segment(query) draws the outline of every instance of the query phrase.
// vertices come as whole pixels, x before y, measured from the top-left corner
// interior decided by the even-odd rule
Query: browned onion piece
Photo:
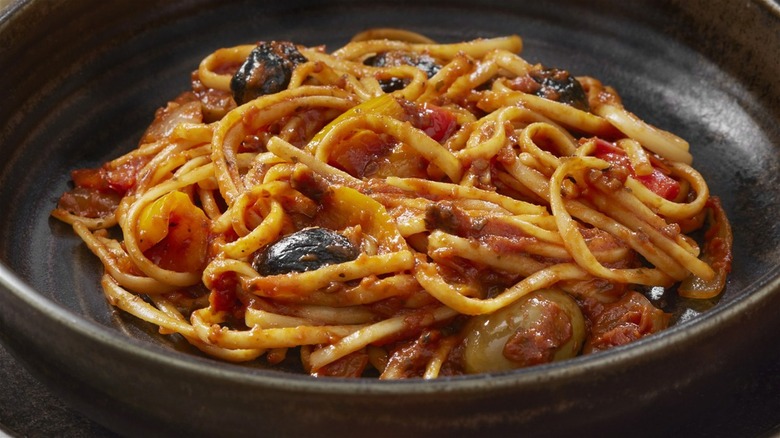
[[[706,299],[718,296],[725,286],[727,274],[731,271],[733,236],[732,231],[718,197],[711,197],[707,202],[709,228],[705,235],[705,242],[701,259],[711,266],[716,273],[712,280],[708,281],[694,275],[690,275],[679,285],[678,290],[679,295],[686,298]]]

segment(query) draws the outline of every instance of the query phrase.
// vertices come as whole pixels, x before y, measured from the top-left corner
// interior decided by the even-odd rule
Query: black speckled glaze
[[[780,127],[780,7],[772,0],[618,1],[345,1],[226,2],[202,0],[110,2],[88,1],[16,1],[0,14],[0,321],[0,340],[31,372],[76,409],[123,435],[369,435],[373,436],[519,434],[531,436],[717,436],[756,435],[780,422],[780,320],[775,309],[780,308]],[[93,166],[132,148],[157,108],[188,86],[189,74],[204,56],[219,47],[271,38],[336,47],[357,31],[376,26],[406,27],[445,42],[518,32],[525,40],[524,58],[597,78],[618,88],[629,110],[691,141],[695,164],[722,200],[735,228],[735,265],[723,298],[712,309],[681,322],[666,332],[609,352],[505,374],[468,376],[429,382],[316,379],[278,371],[220,363],[197,354],[131,318],[110,310],[98,288],[99,264],[67,227],[47,217],[73,168]],[[678,302],[680,316],[689,304]]]

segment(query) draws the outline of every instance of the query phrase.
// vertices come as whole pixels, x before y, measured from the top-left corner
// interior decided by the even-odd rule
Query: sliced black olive
[[[286,236],[256,253],[252,266],[262,275],[274,275],[315,270],[327,265],[341,263],[356,259],[359,252],[346,237],[331,230],[317,227],[301,230]]]
[[[363,61],[365,65],[377,67],[386,67],[406,65],[413,66],[425,72],[428,78],[436,74],[441,68],[432,57],[426,54],[416,54],[391,51],[393,52],[382,52]],[[403,88],[408,85],[408,81],[400,78],[392,78],[387,80],[380,80],[380,85],[384,92],[392,92]]]
[[[585,111],[589,111],[589,106],[587,97],[580,83],[568,71],[552,68],[550,69],[542,68],[529,72],[529,76],[541,86],[533,94],[552,100],[568,104],[578,109]]]
[[[292,43],[273,41],[269,42],[259,42],[233,77],[231,81],[231,88],[235,100],[239,105],[254,99],[260,96],[279,92],[285,89],[289,84],[292,73],[296,66],[307,61]]]

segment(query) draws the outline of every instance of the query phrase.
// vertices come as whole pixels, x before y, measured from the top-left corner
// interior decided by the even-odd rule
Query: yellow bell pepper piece
[[[174,191],[163,196],[144,208],[138,219],[138,227],[139,247],[145,254],[162,268],[186,272],[191,272],[202,268],[206,261],[210,236],[209,220],[203,211],[192,203],[189,196],[179,191]]]

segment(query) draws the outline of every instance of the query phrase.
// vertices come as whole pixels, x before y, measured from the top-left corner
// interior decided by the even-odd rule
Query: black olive
[[[413,66],[425,72],[429,79],[438,72],[441,68],[432,57],[426,54],[413,54],[402,52],[382,52],[374,56],[365,59],[363,64],[376,67],[385,67],[405,65]],[[379,81],[383,91],[387,93],[401,89],[408,85],[408,81],[400,78],[392,78]]]
[[[276,93],[284,90],[289,84],[292,73],[296,66],[307,61],[292,43],[272,41],[270,42],[260,42],[252,51],[233,77],[230,84],[234,99],[239,105],[263,95]]]
[[[553,68],[549,69],[542,68],[537,70],[532,70],[528,75],[541,86],[533,94],[552,100],[567,104],[584,111],[589,111],[589,106],[587,97],[580,83],[567,71]]]
[[[346,237],[331,230],[317,227],[303,229],[287,236],[259,251],[255,256],[253,262],[253,266],[261,275],[274,275],[315,270],[327,265],[341,263],[357,259],[358,251]]]

